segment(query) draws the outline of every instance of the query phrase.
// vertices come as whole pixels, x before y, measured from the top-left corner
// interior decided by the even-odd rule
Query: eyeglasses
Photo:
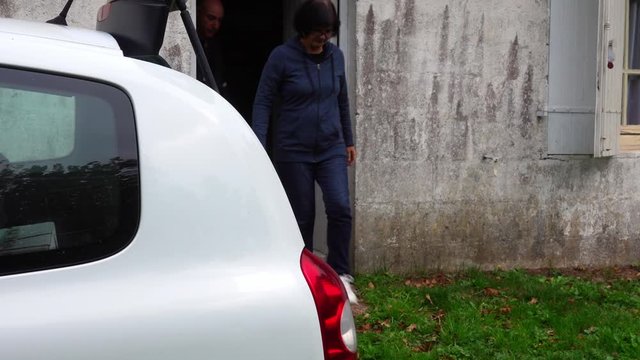
[[[312,29],[310,33],[315,36],[321,36],[323,35],[329,38],[333,37],[335,34],[334,30],[330,29]]]

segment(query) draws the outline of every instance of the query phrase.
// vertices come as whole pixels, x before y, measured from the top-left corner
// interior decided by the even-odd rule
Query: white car
[[[0,268],[0,359],[12,360],[25,359],[261,359],[356,359],[356,335],[351,309],[340,279],[325,263],[303,249],[303,242],[283,189],[264,150],[244,120],[221,96],[191,77],[161,66],[127,57],[112,36],[103,32],[0,18]]]

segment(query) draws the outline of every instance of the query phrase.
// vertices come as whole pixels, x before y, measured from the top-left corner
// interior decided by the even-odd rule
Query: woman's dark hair
[[[330,28],[335,35],[339,31],[340,24],[334,4],[329,0],[307,0],[296,11],[294,19],[294,28],[299,35],[304,37],[314,30]]]

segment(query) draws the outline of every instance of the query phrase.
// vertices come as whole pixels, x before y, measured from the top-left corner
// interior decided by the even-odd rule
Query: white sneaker
[[[344,274],[339,276],[346,290],[350,304],[358,304],[358,300],[353,287],[354,278],[350,275],[346,274]]]

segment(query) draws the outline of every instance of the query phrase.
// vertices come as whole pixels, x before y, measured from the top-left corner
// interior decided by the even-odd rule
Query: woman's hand
[[[355,162],[356,157],[356,153],[355,146],[348,146],[347,148],[346,146],[347,161],[347,165],[350,166]]]

